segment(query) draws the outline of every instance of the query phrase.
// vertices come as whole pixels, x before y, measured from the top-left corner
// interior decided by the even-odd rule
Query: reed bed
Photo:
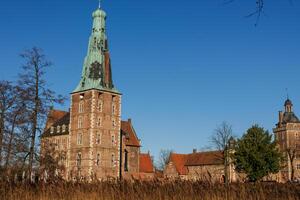
[[[7,200],[199,200],[283,200],[300,200],[300,185],[298,184],[261,183],[254,184],[250,183],[241,183],[231,184],[227,187],[222,184],[212,184],[203,182],[181,181],[174,181],[170,182],[160,181],[149,181],[145,182],[139,181],[113,181],[89,183],[70,183],[59,181],[59,182],[44,184],[46,183],[31,184],[17,183],[10,183],[4,182],[0,183],[0,199]]]

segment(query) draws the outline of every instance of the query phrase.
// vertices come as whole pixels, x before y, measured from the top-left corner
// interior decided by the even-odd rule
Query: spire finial
[[[288,87],[287,89],[286,87],[287,99],[289,99]]]
[[[101,6],[101,0],[99,0],[99,4],[98,7],[100,10]]]

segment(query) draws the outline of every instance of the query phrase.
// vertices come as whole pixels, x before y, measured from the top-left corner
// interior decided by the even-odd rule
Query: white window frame
[[[81,116],[79,116],[78,121],[78,128],[82,128],[83,126],[83,117]]]
[[[77,145],[82,145],[83,141],[82,142],[83,138],[83,137],[82,133],[78,133],[77,136]]]

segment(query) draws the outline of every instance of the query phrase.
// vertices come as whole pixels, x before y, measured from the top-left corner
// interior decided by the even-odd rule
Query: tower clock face
[[[91,79],[96,80],[101,78],[102,68],[102,64],[100,64],[100,63],[96,61],[92,63],[90,67],[90,68],[89,72],[90,70],[89,77]]]

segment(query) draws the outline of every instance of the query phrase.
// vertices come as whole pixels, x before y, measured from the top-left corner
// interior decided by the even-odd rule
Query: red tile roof
[[[128,146],[134,146],[139,147],[141,146],[140,143],[139,139],[138,139],[134,129],[132,125],[130,118],[128,121],[122,121],[121,124],[121,130],[125,136],[125,145]]]
[[[219,151],[212,151],[208,152],[203,152],[188,154],[181,154],[171,153],[169,162],[172,162],[175,166],[176,169],[180,176],[181,175],[186,175],[188,172],[187,166],[192,166],[211,165],[218,165],[223,164],[223,152]]]
[[[139,158],[140,166],[140,173],[154,173],[154,168],[150,154],[140,154]]]
[[[223,157],[223,152],[219,151],[211,151],[209,152],[202,152],[190,154],[189,155],[185,165],[187,166],[191,166],[208,165],[218,165],[223,164],[223,160],[224,156]]]
[[[187,167],[185,165],[186,161],[188,157],[188,154],[181,154],[171,153],[170,156],[169,162],[172,162],[174,164],[176,169],[180,176],[181,175],[186,175],[187,173]]]
[[[67,114],[68,114],[68,112],[59,110],[50,110],[49,114],[48,114],[45,130],[49,129],[52,125]]]

